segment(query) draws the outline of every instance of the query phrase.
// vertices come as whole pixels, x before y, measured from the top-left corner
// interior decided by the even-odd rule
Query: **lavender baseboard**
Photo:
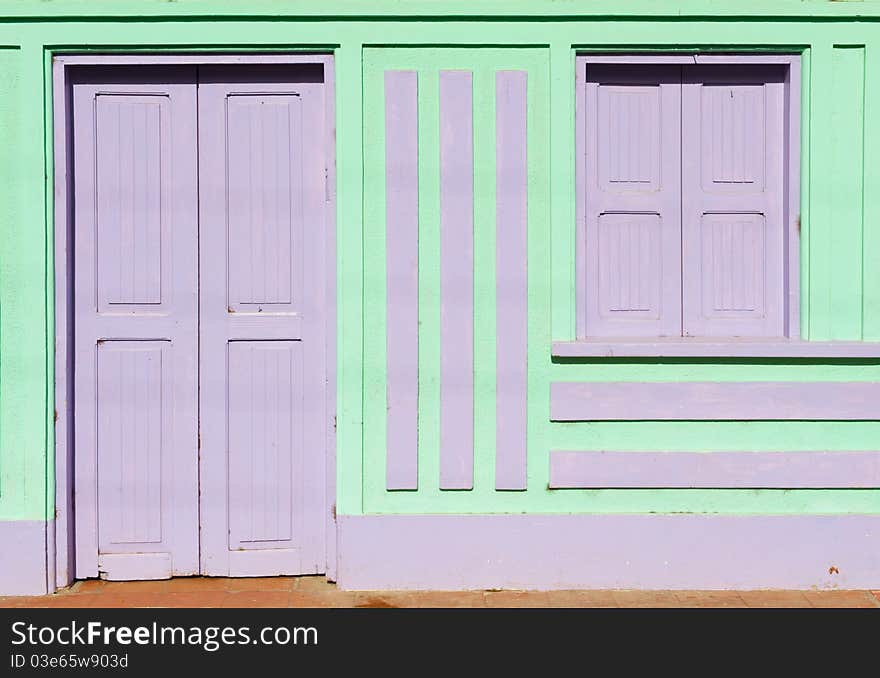
[[[0,521],[0,595],[39,595],[47,593],[46,550],[46,537],[47,523],[43,521]]]
[[[658,589],[860,589],[880,587],[880,515],[777,515],[767,516],[685,515],[561,515],[500,514],[496,515],[376,515],[339,517],[338,585],[347,590],[423,589],[454,590],[507,588],[544,590],[589,588]]]

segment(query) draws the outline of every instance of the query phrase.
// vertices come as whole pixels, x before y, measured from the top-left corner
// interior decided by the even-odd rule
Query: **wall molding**
[[[553,342],[551,355],[555,358],[578,358],[687,357],[754,358],[819,358],[842,359],[860,358],[871,359],[880,358],[880,342],[852,341],[761,341],[732,338],[726,341],[722,339],[673,338],[641,341],[604,339]]]
[[[554,382],[550,390],[550,417],[551,421],[662,420],[880,420],[880,382]]]
[[[456,590],[505,588],[546,590],[561,589],[813,589],[859,589],[880,587],[880,515],[790,515],[739,516],[700,514],[581,515],[561,514],[501,514],[493,515],[340,515],[339,587],[349,590],[425,589]]]
[[[597,488],[736,488],[775,489],[880,488],[880,451],[694,452],[586,451],[557,451],[550,452],[550,489]]]

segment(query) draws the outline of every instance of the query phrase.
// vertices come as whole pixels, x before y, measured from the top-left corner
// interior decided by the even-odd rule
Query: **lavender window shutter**
[[[685,336],[782,336],[784,332],[783,247],[784,68],[776,66],[734,65],[696,65],[683,67],[682,106],[683,154],[682,177],[683,332]]]
[[[681,332],[680,284],[681,240],[680,164],[681,132],[680,103],[681,77],[680,66],[587,65],[584,122],[585,145],[585,238],[583,255],[585,264],[584,316],[586,336],[678,336]]]

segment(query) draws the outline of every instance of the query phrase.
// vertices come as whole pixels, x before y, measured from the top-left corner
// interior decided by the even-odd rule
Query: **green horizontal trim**
[[[131,18],[254,17],[271,19],[292,17],[322,19],[345,18],[420,18],[545,17],[557,19],[572,18],[638,18],[642,17],[703,18],[806,18],[827,19],[880,18],[880,3],[876,0],[837,1],[821,0],[741,0],[734,2],[711,0],[681,0],[661,3],[654,0],[509,0],[502,2],[495,0],[375,0],[367,4],[361,0],[288,0],[282,3],[277,0],[129,0],[58,0],[51,2],[32,0],[0,0],[0,17],[8,19],[44,21],[89,18]]]

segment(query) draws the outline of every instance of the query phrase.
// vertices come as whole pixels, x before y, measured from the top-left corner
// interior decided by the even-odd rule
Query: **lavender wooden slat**
[[[785,264],[784,181],[784,67],[780,65],[761,66],[749,65],[695,65],[683,67],[682,128],[693,132],[682,137],[682,278],[683,334],[687,336],[785,336],[786,301],[784,291]]]
[[[550,458],[550,488],[779,488],[784,489],[807,488],[880,488],[880,451],[714,452],[552,451]]]
[[[387,490],[414,490],[418,488],[418,93],[418,75],[416,71],[387,71],[385,75],[386,205],[386,301],[387,430],[386,485]]]
[[[715,357],[798,358],[820,357],[825,358],[880,358],[880,342],[860,342],[758,341],[732,337],[728,341],[705,338],[683,338],[664,341],[597,340],[591,341],[553,342],[552,355],[556,357]]]
[[[152,67],[148,69],[96,69],[73,79],[74,237],[75,279],[73,283],[76,426],[75,430],[76,574],[80,577],[103,575],[110,578],[185,575],[198,573],[197,327],[198,269],[197,259],[196,78],[195,68]]]
[[[527,71],[499,71],[496,75],[496,444],[495,485],[497,490],[525,490],[527,486],[527,313],[528,309],[527,228],[528,187],[527,182]]]
[[[441,299],[441,336],[440,489],[473,489],[473,275],[473,96],[471,71],[441,71],[439,77],[440,157]]]
[[[200,353],[202,570],[204,574],[241,576],[313,573],[324,570],[325,423],[325,201],[325,147],[324,89],[311,70],[303,73],[293,67],[267,70],[259,66],[200,67],[199,106],[200,188]],[[268,143],[279,135],[289,144]]]
[[[551,383],[551,421],[639,420],[880,420],[880,382],[559,382]]]
[[[675,65],[628,65],[586,64],[579,120],[583,127],[577,131],[585,139],[580,145],[584,163],[583,180],[578,187],[583,223],[578,255],[584,262],[577,267],[583,282],[578,292],[581,336],[680,336],[680,259],[681,251],[680,154],[681,132],[680,107],[680,67]]]

